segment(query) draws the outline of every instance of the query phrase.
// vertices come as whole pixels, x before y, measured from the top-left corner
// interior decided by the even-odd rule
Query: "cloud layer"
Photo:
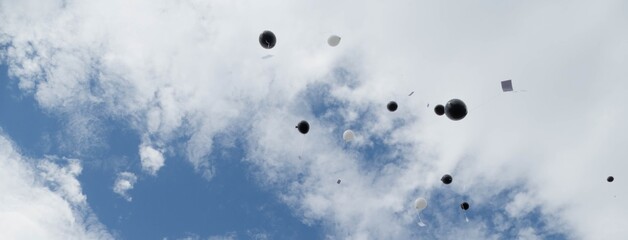
[[[577,239],[602,239],[628,237],[628,212],[620,205],[627,192],[618,169],[626,169],[626,128],[622,122],[628,114],[622,105],[628,85],[624,82],[628,37],[624,30],[626,4],[622,1],[506,2],[483,1],[471,3],[462,1],[429,3],[406,1],[387,3],[372,1],[326,1],[309,3],[215,1],[210,4],[202,1],[120,1],[69,1],[0,1],[0,45],[7,46],[2,53],[21,89],[34,96],[42,107],[72,119],[88,119],[77,136],[89,135],[99,117],[126,122],[149,143],[183,152],[196,170],[210,180],[216,170],[208,156],[216,145],[213,137],[222,133],[246,139],[247,162],[257,166],[260,183],[277,190],[279,195],[305,222],[327,226],[330,237],[357,239],[405,239],[417,236],[448,238],[543,238],[555,234]],[[436,117],[426,105],[442,104],[453,97],[465,100],[470,114],[459,123]],[[450,228],[461,216],[446,204],[457,206],[459,199],[468,199],[477,211],[466,227]],[[140,146],[143,168],[153,176],[163,164],[163,156]],[[429,229],[418,229],[411,203],[417,196],[425,196],[430,203],[424,214]],[[267,29],[274,30],[279,40],[273,50],[264,50],[257,43],[257,35]],[[500,94],[499,80],[513,79],[514,88],[528,91],[512,94]],[[303,137],[292,126],[304,118],[311,122],[311,132]],[[340,134],[349,127],[358,135],[354,144],[343,144]],[[454,175],[454,185],[444,190],[437,180],[446,172]],[[344,39],[336,49],[325,46],[328,35],[337,34]],[[389,100],[399,101],[400,109],[392,114],[384,109]],[[524,222],[521,226],[496,223],[494,219]],[[618,175],[614,184],[603,182],[607,175]],[[172,147],[182,140],[183,148]]]
[[[4,239],[114,239],[98,221],[91,211],[82,192],[80,184],[76,178],[81,172],[81,166],[77,160],[69,159],[58,159],[50,157],[37,162],[23,157],[14,147],[13,143],[2,133],[0,133],[0,194],[0,237]]]

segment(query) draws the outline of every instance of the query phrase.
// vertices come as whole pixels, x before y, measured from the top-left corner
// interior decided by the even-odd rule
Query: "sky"
[[[626,1],[365,1],[252,1],[152,0],[72,1],[0,0],[0,239],[552,239],[628,239],[628,209],[623,206],[628,193],[626,183],[628,128],[623,121],[628,115],[627,101],[628,5]],[[469,114],[458,122],[435,114],[432,107],[455,98],[465,101]],[[278,42],[273,49],[261,48],[257,38],[265,30],[274,31]],[[512,79],[515,92],[501,92],[500,80]],[[301,135],[293,126],[306,119],[312,129]],[[416,198],[425,198],[428,206],[420,212],[413,206]],[[355,132],[355,140],[346,143],[341,135],[347,128]],[[327,46],[328,36],[341,36],[339,46]],[[388,101],[397,101],[400,109],[391,113],[385,108]],[[453,175],[453,183],[445,186],[439,179],[445,174]],[[463,200],[471,205],[467,212],[458,207]]]

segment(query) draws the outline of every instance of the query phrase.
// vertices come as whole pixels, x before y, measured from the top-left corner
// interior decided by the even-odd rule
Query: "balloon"
[[[340,43],[341,37],[340,37],[336,35],[331,35],[328,39],[327,41],[330,46],[334,47],[336,46]]]
[[[394,101],[392,101],[387,104],[387,109],[391,112],[393,112],[397,110],[398,106],[398,104]]]
[[[444,113],[445,115],[445,108],[444,106],[439,104],[440,105],[435,106],[434,110],[437,115],[442,116]]]
[[[447,174],[445,174],[441,179],[441,180],[443,183],[448,185],[448,184],[452,183],[453,179],[451,175]]]
[[[453,99],[449,101],[448,101],[445,107],[445,113],[449,119],[456,121],[463,119],[467,114],[467,109],[466,104],[462,101],[458,99]]]
[[[340,184],[341,182],[341,180],[339,178],[337,181],[337,184]]]
[[[463,202],[463,204],[462,202],[460,206],[464,211],[465,209],[465,211],[469,209],[470,206],[469,205],[467,202]]]
[[[343,135],[343,139],[347,142],[352,141],[354,138],[355,137],[353,131],[351,130],[348,130],[344,131]]]
[[[308,122],[304,120],[300,122],[299,122],[297,126],[296,127],[300,133],[305,134],[307,134],[309,131],[310,127]]]
[[[501,81],[501,85],[503,92],[508,92],[513,91],[513,89],[512,80],[503,80],[505,81]]]
[[[415,208],[420,211],[426,208],[427,206],[427,202],[424,198],[420,197],[415,200]]]
[[[609,176],[607,179],[608,182],[613,182],[614,181],[614,177],[613,176]]]
[[[259,42],[262,47],[267,49],[271,49],[275,46],[276,42],[276,37],[273,32],[267,30],[260,34],[259,38]]]

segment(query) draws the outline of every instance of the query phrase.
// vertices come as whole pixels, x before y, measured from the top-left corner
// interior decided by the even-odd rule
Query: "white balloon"
[[[327,42],[328,42],[329,45],[333,47],[337,46],[340,43],[341,37],[340,37],[336,35],[333,35],[329,37]]]
[[[355,136],[352,130],[347,130],[345,131],[344,131],[343,135],[343,139],[347,142],[352,141],[355,137]]]
[[[415,202],[415,208],[420,211],[426,208],[427,207],[427,203],[426,199],[425,199],[421,197],[419,198],[417,198]]]

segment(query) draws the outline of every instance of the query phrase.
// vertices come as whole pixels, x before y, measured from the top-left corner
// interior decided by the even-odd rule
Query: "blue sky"
[[[161,171],[158,179],[140,175],[141,182],[133,192],[133,200],[131,204],[112,192],[112,185],[116,177],[116,170],[140,171],[139,158],[136,146],[140,143],[139,136],[122,123],[108,120],[103,135],[106,146],[94,147],[81,154],[84,167],[82,174],[78,178],[89,203],[98,219],[119,239],[174,239],[188,237],[207,237],[216,235],[237,236],[244,238],[252,238],[258,234],[284,239],[320,239],[322,233],[319,225],[308,226],[302,223],[274,196],[272,189],[265,188],[256,183],[251,173],[251,165],[242,162],[243,154],[241,143],[231,146],[216,146],[220,150],[208,157],[216,160],[216,166],[221,171],[209,182],[204,180],[201,176],[194,174],[194,170],[181,156],[171,155],[168,167]],[[59,149],[55,141],[44,136],[63,134],[62,119],[42,111],[32,97],[23,95],[7,75],[7,67],[2,65],[2,99],[0,124],[5,133],[20,147],[23,154],[35,158],[40,158],[46,155],[59,155],[73,157],[75,155]]]
[[[80,156],[84,166],[82,174],[78,177],[89,204],[98,218],[117,239],[147,239],[196,237],[201,238],[220,235],[254,239],[255,233],[275,239],[319,239],[324,237],[324,228],[328,223],[315,222],[311,224],[303,224],[287,206],[279,201],[274,193],[277,189],[259,184],[254,175],[255,167],[243,161],[244,153],[242,139],[236,138],[234,144],[221,144],[221,135],[216,136],[216,149],[208,158],[215,161],[214,166],[220,171],[209,182],[194,172],[194,168],[184,161],[184,157],[177,154],[170,155],[167,167],[160,171],[158,178],[140,174],[140,181],[132,191],[133,201],[129,203],[111,191],[111,186],[116,177],[117,171],[142,171],[136,146],[140,144],[140,137],[121,122],[106,120],[102,138],[105,144],[89,148],[77,154],[61,149],[49,136],[63,136],[63,118],[41,111],[32,97],[23,95],[7,75],[7,68],[3,65],[2,108],[3,115],[0,121],[6,134],[21,147],[22,154],[38,159],[45,155]],[[432,228],[465,228],[465,218],[458,206],[466,197],[452,192],[447,185],[433,192],[430,201],[438,204],[423,211],[423,217],[431,226],[427,228],[417,228],[413,236],[439,236]],[[324,84],[315,84],[308,88],[304,103],[311,106],[312,115],[328,126],[341,124],[346,121],[336,114],[328,115],[346,106],[327,94],[331,86]],[[373,146],[357,148],[346,144],[344,150],[353,151],[366,161],[359,164],[368,171],[379,172],[386,164],[399,164],[387,155],[395,151],[394,146],[387,146],[385,139],[375,136],[371,139]],[[486,206],[474,206],[469,214],[471,219],[486,218],[490,231],[497,231],[491,221],[495,214],[505,214],[495,206],[504,205],[504,201]],[[541,231],[546,231],[538,212],[532,212],[529,217],[520,220],[523,226],[531,226]],[[517,236],[518,227],[516,223],[498,231],[513,237]],[[328,184],[335,185],[334,180],[341,175],[329,175]],[[365,131],[361,124],[352,124],[352,130]],[[550,234],[545,238],[562,239],[561,235]],[[343,128],[335,127],[334,134],[341,135]],[[435,222],[429,219],[438,219],[440,214],[448,217]],[[504,195],[513,194],[516,190],[500,193]],[[346,76],[340,76],[338,80],[343,83]],[[402,121],[395,124],[400,128],[404,125]],[[368,111],[359,115],[373,114]],[[345,144],[338,138],[338,144]],[[387,114],[383,108],[380,113]]]
[[[187,1],[22,1],[0,0],[0,239],[600,239],[628,238],[628,211],[622,206],[627,192],[621,170],[626,169],[627,111],[615,103],[626,102],[628,35],[625,30],[628,6],[622,1],[500,2],[332,1],[305,2]],[[470,113],[461,122],[434,115],[433,107],[456,97],[466,102]],[[264,30],[273,30],[279,40],[273,49],[260,48],[256,38]],[[501,93],[500,81],[512,78],[516,92]],[[306,119],[312,127],[307,135],[299,134],[293,126]],[[429,206],[420,212],[412,206],[418,197],[426,198]],[[327,46],[330,34],[343,37],[338,47]],[[345,143],[341,134],[348,129],[355,131],[355,140]],[[452,185],[443,185],[439,180],[446,172],[454,177]],[[399,103],[398,111],[388,112],[385,105],[392,100]],[[465,214],[458,205],[465,200],[472,206]],[[605,182],[608,175],[615,175],[615,183]],[[419,214],[427,227],[417,226]]]

